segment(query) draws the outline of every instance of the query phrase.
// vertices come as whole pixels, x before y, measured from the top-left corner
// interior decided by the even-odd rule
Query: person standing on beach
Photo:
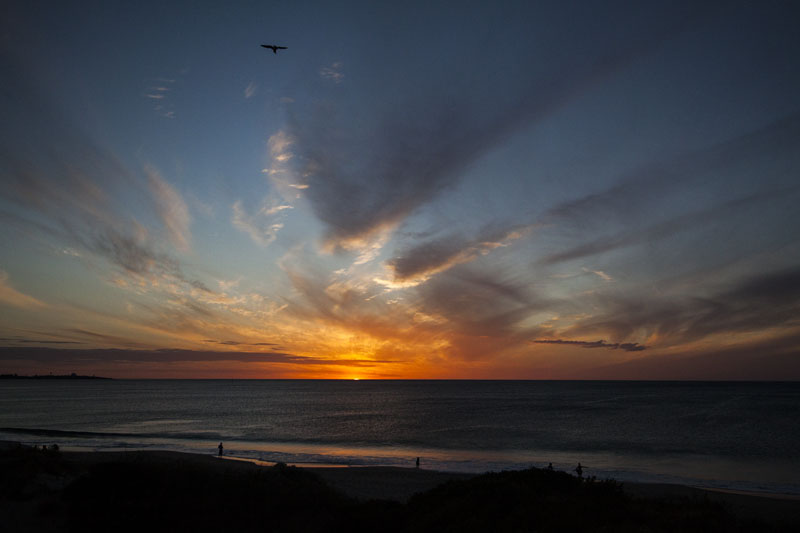
[[[575,469],[575,473],[576,472],[579,478],[582,478],[583,468],[580,461]]]
[[[218,446],[218,455],[221,456],[223,455],[223,445],[221,441]]]
[[[418,456],[416,459],[416,468],[419,468],[420,464],[420,459]]]

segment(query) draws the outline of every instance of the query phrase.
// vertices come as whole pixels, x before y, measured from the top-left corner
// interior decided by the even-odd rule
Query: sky
[[[0,373],[77,373],[126,378],[557,379],[799,380],[800,370],[800,8],[796,2],[561,2],[23,2],[11,0],[0,15]],[[275,54],[261,44],[287,46]]]

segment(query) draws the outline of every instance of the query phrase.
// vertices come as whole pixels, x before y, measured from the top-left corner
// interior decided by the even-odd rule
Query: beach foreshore
[[[341,497],[358,505],[379,500],[402,506],[419,494],[434,494],[444,484],[450,482],[451,492],[458,492],[459,483],[480,483],[485,476],[429,470],[422,468],[305,466],[277,465],[231,457],[164,451],[115,451],[111,452],[34,450],[4,441],[0,446],[5,478],[17,476],[9,482],[18,484],[19,493],[9,496],[16,488],[5,486],[5,494],[0,495],[0,518],[9,524],[18,524],[21,531],[58,531],[70,529],[49,529],[47,520],[41,521],[40,511],[54,505],[53,500],[73,485],[90,473],[99,479],[97,472],[104,469],[133,464],[133,470],[122,468],[121,472],[141,472],[152,469],[170,472],[168,479],[189,475],[199,479],[249,480],[260,472],[288,471],[294,492],[325,490],[324,498]],[[739,521],[768,524],[781,531],[800,526],[800,500],[790,495],[759,495],[734,493],[676,485],[635,483],[616,485],[628,500],[663,505],[714,505]],[[559,483],[566,482],[567,474],[541,471],[542,475],[556,475]],[[120,484],[131,482],[118,473],[103,482],[113,479]],[[222,502],[229,496],[222,494],[216,497]],[[516,484],[518,480],[500,482]],[[297,479],[303,482],[298,490]],[[179,483],[174,490],[183,490]],[[746,527],[742,531],[752,530]]]

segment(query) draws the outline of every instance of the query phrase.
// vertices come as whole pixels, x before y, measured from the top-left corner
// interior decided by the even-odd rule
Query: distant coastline
[[[50,374],[46,375],[35,375],[27,376],[29,375],[6,374],[0,374],[0,379],[57,379],[61,380],[66,379],[80,379],[82,380],[89,379],[110,380],[114,378],[107,377],[80,375],[72,372],[71,374],[59,375]]]

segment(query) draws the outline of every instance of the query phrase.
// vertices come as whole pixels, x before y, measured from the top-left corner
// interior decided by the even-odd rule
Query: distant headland
[[[109,380],[113,378],[95,376],[79,375],[75,373],[60,375],[49,374],[45,375],[31,375],[31,376],[12,374],[0,374],[0,379],[94,379]]]

